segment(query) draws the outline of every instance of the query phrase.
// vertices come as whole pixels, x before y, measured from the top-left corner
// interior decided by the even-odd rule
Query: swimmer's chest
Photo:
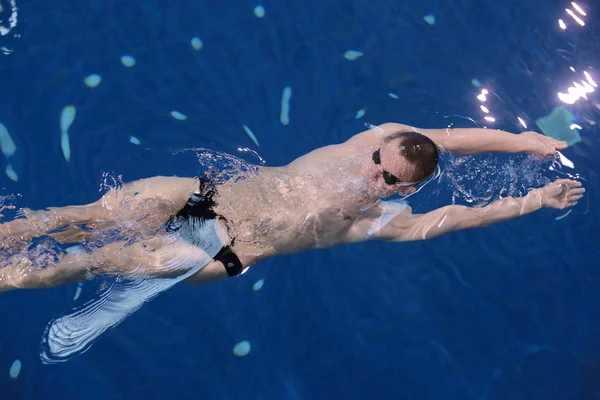
[[[287,229],[272,233],[273,245],[279,253],[289,253],[308,250],[316,248],[328,248],[339,244],[343,242],[346,235],[354,222],[354,218],[339,208],[328,208],[320,210],[313,210],[300,216],[296,219],[294,224]]]
[[[225,214],[237,228],[236,230],[242,241],[266,244],[267,241],[280,253],[294,252],[314,248],[330,247],[341,243],[356,218],[353,211],[356,203],[354,196],[348,196],[351,189],[346,185],[338,191],[330,181],[326,188],[317,175],[311,178],[281,175],[267,182],[261,182],[259,192],[250,187],[245,187],[243,191],[234,186],[225,196],[222,205],[227,204],[227,210],[223,209]]]

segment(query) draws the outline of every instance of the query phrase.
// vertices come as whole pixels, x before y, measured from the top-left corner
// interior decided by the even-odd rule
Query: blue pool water
[[[587,71],[598,81],[598,5],[591,1],[578,3],[587,11],[582,28],[565,11],[570,2],[550,0],[538,2],[477,0],[264,1],[265,17],[257,18],[251,1],[84,0],[80,1],[16,0],[18,23],[0,39],[0,119],[17,145],[15,154],[2,160],[2,171],[10,164],[19,181],[0,175],[0,196],[16,195],[13,204],[34,209],[95,201],[106,174],[128,181],[154,175],[194,175],[200,167],[172,153],[185,148],[204,147],[233,154],[250,162],[279,166],[317,147],[339,142],[364,129],[366,123],[400,122],[422,127],[473,126],[472,122],[515,132],[521,130],[518,116],[533,130],[535,120],[562,104],[577,115],[583,141],[563,152],[576,166],[549,171],[552,161],[513,156],[446,158],[443,178],[409,199],[416,213],[488,196],[497,197],[515,181],[514,193],[566,173],[579,174],[589,192],[567,218],[548,210],[488,228],[454,233],[428,242],[396,243],[372,242],[262,261],[241,278],[195,287],[177,285],[103,335],[89,351],[62,364],[46,365],[40,362],[40,341],[47,322],[71,310],[76,284],[49,290],[0,293],[0,399],[8,399],[400,399],[600,399],[600,273],[597,269],[600,252],[598,158],[600,103],[597,91],[567,106],[556,97]],[[71,159],[67,163],[61,150],[60,112],[67,105],[74,105],[78,111],[70,132]],[[487,104],[497,122],[486,122],[476,97],[484,87],[494,93]],[[289,126],[279,120],[284,87],[292,87]],[[253,348],[247,357],[234,357],[232,346],[247,339]],[[2,25],[9,26],[11,0],[0,0]],[[82,81],[93,72],[103,77],[99,86],[90,90]],[[23,364],[18,378],[11,379],[8,371],[17,358]],[[352,62],[342,57],[346,50],[360,50],[365,54]],[[126,69],[119,59],[127,54],[135,58],[136,66]],[[194,35],[202,39],[203,48],[195,52],[189,42]],[[251,128],[261,145],[256,147],[241,125]],[[263,289],[254,293],[251,285],[263,277]],[[172,118],[172,109],[187,115],[186,121]],[[422,18],[430,13],[436,17],[432,26]],[[483,84],[479,89],[470,84],[475,77]],[[141,145],[130,144],[130,135],[139,138]],[[367,112],[360,120],[354,117],[361,108]]]

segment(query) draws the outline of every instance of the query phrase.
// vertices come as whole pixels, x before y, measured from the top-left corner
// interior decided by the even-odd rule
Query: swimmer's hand
[[[568,146],[567,142],[557,140],[548,136],[532,131],[526,131],[518,135],[519,139],[524,147],[525,152],[542,156],[554,156],[558,150],[566,149]]]
[[[541,196],[542,206],[551,208],[560,209],[571,207],[576,205],[578,200],[582,198],[585,190],[580,182],[568,179],[559,179],[541,188]]]

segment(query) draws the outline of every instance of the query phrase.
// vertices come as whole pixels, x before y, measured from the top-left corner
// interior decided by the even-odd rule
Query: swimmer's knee
[[[192,285],[199,285],[204,284],[215,281],[229,278],[229,276],[226,269],[221,262],[212,260],[206,264],[206,261],[203,262],[205,265],[198,271],[184,280],[185,283]]]

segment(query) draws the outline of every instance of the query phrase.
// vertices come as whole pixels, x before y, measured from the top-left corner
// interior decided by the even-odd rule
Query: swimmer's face
[[[373,177],[376,187],[381,188],[389,196],[396,193],[401,194],[407,194],[415,191],[416,182],[410,182],[408,177],[411,177],[412,166],[400,152],[396,140],[383,145],[372,153],[371,158],[374,168]]]

